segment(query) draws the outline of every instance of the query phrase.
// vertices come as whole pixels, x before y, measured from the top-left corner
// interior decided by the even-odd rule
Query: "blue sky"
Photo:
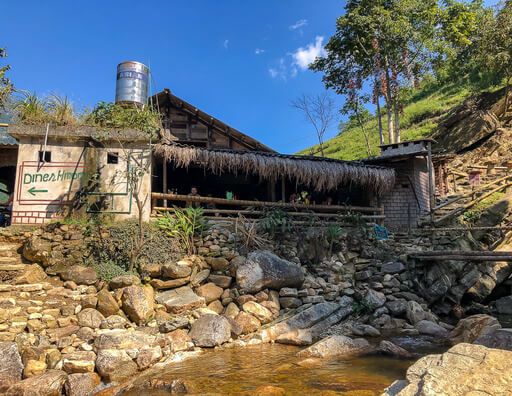
[[[0,28],[0,47],[7,47],[11,68],[9,75],[17,88],[44,94],[55,93],[68,96],[78,108],[91,107],[99,101],[113,101],[115,93],[115,73],[117,63],[124,60],[138,60],[151,66],[154,80],[153,93],[166,88],[203,110],[281,152],[291,153],[315,143],[315,134],[299,112],[290,106],[290,102],[300,94],[317,94],[323,91],[321,76],[306,69],[306,64],[321,52],[321,46],[334,31],[336,18],[342,13],[344,2],[339,0],[261,0],[129,1],[106,0],[46,1],[3,1]],[[334,124],[328,136],[335,136],[337,128]]]

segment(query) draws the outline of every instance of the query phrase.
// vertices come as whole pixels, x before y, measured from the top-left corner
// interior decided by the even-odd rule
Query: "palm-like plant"
[[[39,98],[35,92],[20,91],[21,96],[14,104],[14,111],[19,122],[25,124],[42,124],[50,121],[50,116],[48,112],[48,106],[46,100]]]
[[[67,96],[60,96],[53,94],[49,97],[47,105],[50,115],[51,119],[55,124],[63,126],[66,125],[73,125],[77,123],[77,118],[74,110],[73,105],[70,101]]]

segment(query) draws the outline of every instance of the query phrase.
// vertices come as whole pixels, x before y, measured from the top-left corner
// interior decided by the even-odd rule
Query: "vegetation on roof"
[[[30,125],[43,125],[48,123],[53,126],[90,126],[117,129],[135,129],[155,137],[160,129],[160,119],[159,114],[148,106],[141,108],[134,106],[122,106],[118,104],[103,102],[98,103],[92,110],[77,111],[70,100],[65,96],[52,95],[45,97],[41,97],[34,93],[28,92],[22,92],[13,100],[12,107],[15,123]]]

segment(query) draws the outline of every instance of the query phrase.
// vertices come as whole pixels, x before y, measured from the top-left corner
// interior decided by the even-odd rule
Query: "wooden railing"
[[[173,207],[161,206],[158,205],[158,201],[165,201],[188,203],[199,203],[205,206],[213,205],[216,208],[207,208],[203,210],[207,216],[212,214],[215,218],[222,217],[235,217],[241,214],[247,217],[260,217],[265,214],[264,208],[277,208],[286,211],[288,215],[297,218],[298,223],[302,219],[307,220],[307,217],[314,216],[326,221],[341,221],[350,217],[355,213],[358,213],[362,219],[379,222],[385,218],[383,208],[379,207],[354,206],[342,205],[311,205],[277,202],[227,199],[223,198],[184,195],[176,194],[152,193],[152,212],[154,216],[160,212],[172,211]],[[231,208],[225,209],[221,208],[218,206],[228,206]]]

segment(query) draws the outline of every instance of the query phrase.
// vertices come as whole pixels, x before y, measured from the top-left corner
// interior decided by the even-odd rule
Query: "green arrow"
[[[48,190],[44,189],[39,189],[39,190],[34,187],[32,187],[27,191],[33,196],[37,195],[35,194],[37,193],[41,193],[48,192]]]

